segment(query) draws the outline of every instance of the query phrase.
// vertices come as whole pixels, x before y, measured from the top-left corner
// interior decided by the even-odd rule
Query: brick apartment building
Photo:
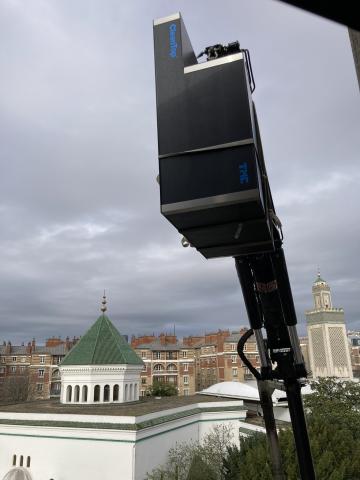
[[[193,336],[185,337],[180,343],[175,335],[167,335],[163,333],[158,336],[152,335],[132,337],[131,345],[143,361],[145,365],[141,377],[141,395],[145,395],[148,388],[156,381],[171,383],[178,388],[179,395],[191,395],[218,382],[227,381],[244,381],[253,379],[252,374],[242,363],[237,354],[237,344],[240,337],[246,329],[231,333],[227,330],[221,330],[201,336]],[[256,367],[260,366],[256,343],[252,336],[246,344],[246,353],[252,364]]]
[[[174,384],[178,389],[179,395],[190,395],[211,385],[223,381],[242,381],[254,378],[251,373],[242,364],[236,352],[237,343],[241,335],[241,331],[231,333],[228,329],[202,335],[185,337],[180,343],[175,335],[166,334],[132,337],[131,344],[145,364],[141,379],[141,395],[145,395],[146,391],[154,381],[159,381]],[[76,337],[72,340],[54,337],[47,340],[45,345],[38,346],[34,340],[26,345],[12,345],[10,341],[0,346],[0,397],[0,401],[4,399],[6,391],[6,385],[10,385],[12,389],[27,388],[27,398],[45,399],[60,396],[60,373],[58,367],[65,355],[76,342]],[[259,367],[259,359],[254,338],[250,338],[246,345],[247,355],[255,367]]]
[[[360,331],[349,331],[347,334],[349,342],[350,348],[350,352],[352,368],[354,378],[360,378]]]
[[[52,397],[60,396],[60,373],[58,367],[65,355],[76,342],[77,338],[71,340],[67,337],[65,341],[60,338],[53,337],[47,340],[45,345],[38,346],[34,339],[26,345],[12,345],[10,341],[0,345],[0,401],[9,398],[15,399],[20,396],[23,399],[46,399]]]
[[[179,395],[191,395],[216,383],[226,381],[237,381],[241,382],[254,379],[251,373],[243,364],[237,354],[237,344],[245,328],[235,332],[220,330],[200,336],[188,336],[179,341],[175,335],[167,335],[163,333],[158,336],[152,335],[132,337],[131,344],[145,365],[141,377],[141,395],[145,395],[148,388],[156,381],[174,384],[178,389]],[[27,398],[46,399],[60,396],[60,374],[58,366],[66,354],[76,342],[76,338],[71,340],[54,337],[47,340],[45,345],[37,346],[34,339],[26,345],[15,346],[8,342],[0,345],[0,401],[5,399],[7,386],[15,390],[26,388]],[[360,332],[348,332],[348,336],[354,377],[360,377]],[[260,365],[255,338],[251,337],[245,345],[245,352],[248,358],[257,369]],[[308,337],[300,337],[300,343],[306,364],[309,369],[308,352]]]
[[[158,336],[152,335],[132,337],[131,344],[145,364],[141,377],[141,395],[145,395],[147,388],[151,386],[154,381],[160,381],[172,383],[177,386],[179,395],[191,395],[216,383],[227,381],[237,381],[242,382],[255,379],[248,368],[244,366],[237,353],[237,344],[240,338],[247,329],[243,328],[235,333],[228,330],[220,330],[200,336],[194,336],[184,337],[180,343],[175,335],[167,335],[163,333]],[[352,366],[354,377],[360,377],[360,332],[349,332],[348,336],[350,345]],[[254,335],[246,343],[244,351],[254,367],[260,368],[260,360]],[[300,337],[300,344],[307,369],[310,373],[310,367],[308,351],[308,337]]]
[[[132,338],[131,345],[144,363],[144,368],[141,377],[141,385],[140,392],[141,396],[145,395],[147,389],[156,381],[174,384],[178,389],[179,395],[192,395],[195,391],[195,352],[194,348],[183,343],[179,343],[176,336],[172,335],[161,334],[157,337],[153,335],[149,336],[141,336],[136,338]]]

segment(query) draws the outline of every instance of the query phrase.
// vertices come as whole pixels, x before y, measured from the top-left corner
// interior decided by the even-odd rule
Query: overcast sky
[[[238,40],[250,50],[257,88],[254,94],[276,211],[284,224],[285,249],[301,333],[306,332],[304,311],[312,306],[311,287],[318,269],[331,286],[334,306],[344,308],[348,328],[359,328],[360,268],[359,181],[360,123],[359,94],[347,28],[273,0],[172,1],[156,0],[0,0],[0,222],[0,339],[18,343],[35,337],[40,342],[53,335],[82,335],[97,318],[103,289],[107,291],[109,316],[124,335],[171,331],[175,323],[178,336],[228,327],[233,330],[248,323],[232,259],[205,260],[195,249],[182,249],[178,232],[159,214],[159,193],[155,178],[158,172],[152,25],[153,19],[181,11],[196,53],[208,45]]]

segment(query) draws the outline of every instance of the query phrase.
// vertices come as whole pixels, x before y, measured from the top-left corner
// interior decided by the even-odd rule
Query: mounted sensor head
[[[225,46],[208,47],[208,62],[198,63],[180,13],[154,21],[154,40],[160,184],[161,212],[193,246],[208,258],[249,254],[273,249],[273,230],[268,211],[272,206],[263,164],[255,111],[251,95],[251,85],[246,51],[240,50],[238,41]]]
[[[225,46],[221,44],[217,44],[212,46],[207,47],[196,57],[198,58],[203,57],[201,56],[206,55],[208,61],[211,60],[229,55],[240,52],[240,45],[238,41],[235,41]]]

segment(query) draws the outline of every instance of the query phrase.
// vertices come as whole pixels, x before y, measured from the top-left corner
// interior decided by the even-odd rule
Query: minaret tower
[[[316,310],[325,309],[332,309],[332,302],[330,288],[327,282],[321,278],[319,270],[316,278],[312,288],[312,291],[314,299],[314,305]]]
[[[309,344],[309,355],[310,367],[313,378],[333,376],[347,379],[352,377],[352,371],[349,347],[346,334],[346,331],[343,308],[333,308],[330,288],[327,282],[321,278],[319,271],[312,287],[312,292],[314,300],[314,308],[306,312],[307,325]]]

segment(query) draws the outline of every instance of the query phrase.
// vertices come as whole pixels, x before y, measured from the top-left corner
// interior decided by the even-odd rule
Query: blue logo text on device
[[[178,46],[176,40],[176,30],[177,28],[175,23],[171,23],[169,27],[169,41],[170,49],[169,53],[170,57],[175,58],[176,58],[177,54],[177,48]]]
[[[239,165],[240,184],[245,184],[249,183],[249,179],[248,166],[247,162],[244,162]]]

